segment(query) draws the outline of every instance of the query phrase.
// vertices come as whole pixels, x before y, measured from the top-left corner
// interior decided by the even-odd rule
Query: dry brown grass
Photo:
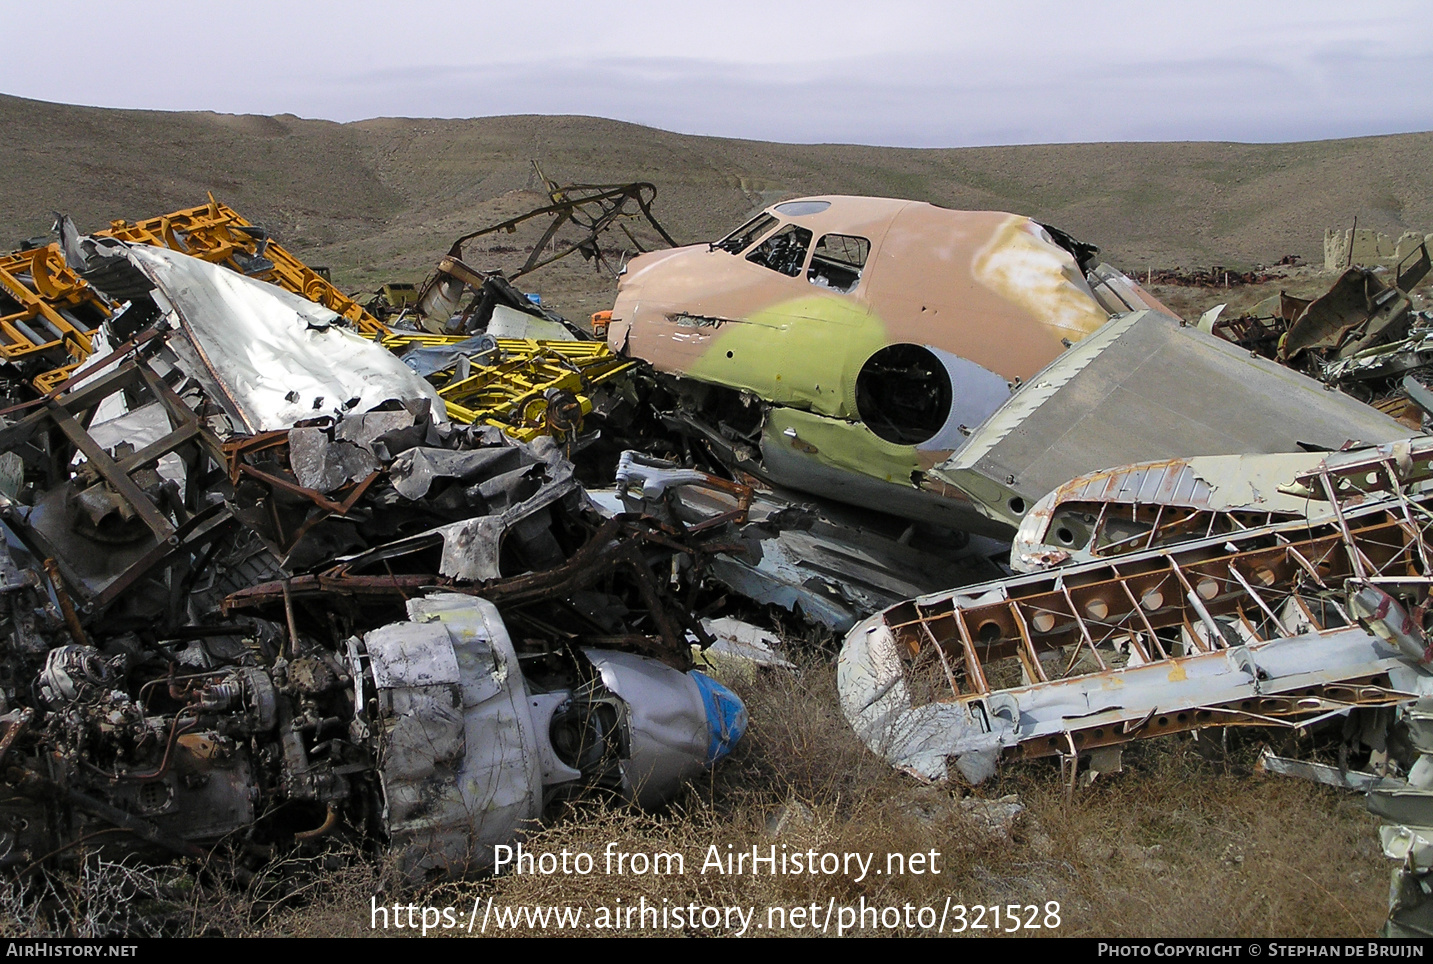
[[[918,905],[1059,903],[1065,936],[1369,936],[1385,918],[1388,867],[1378,851],[1375,823],[1355,796],[1291,780],[1247,775],[1256,740],[1239,740],[1230,762],[1209,763],[1185,740],[1140,745],[1126,753],[1126,772],[1102,778],[1067,801],[1056,764],[1038,761],[1007,766],[993,782],[972,791],[977,799],[994,800],[1015,793],[1027,808],[1008,836],[993,832],[959,803],[971,789],[924,787],[897,773],[863,749],[834,709],[834,673],[825,659],[814,659],[795,672],[765,672],[731,679],[751,708],[752,728],[733,758],[662,814],[594,806],[535,831],[524,844],[532,852],[593,854],[595,872],[587,876],[526,874],[448,883],[417,892],[397,889],[378,866],[359,862],[311,881],[301,906],[269,908],[257,916],[241,895],[211,893],[195,906],[194,931],[228,935],[357,936],[370,934],[370,901],[455,907],[460,927],[428,935],[461,934],[472,908],[550,905],[584,907],[589,922],[602,906],[754,905],[762,922],[766,907],[818,904]],[[888,853],[940,852],[939,875],[730,876],[699,872],[708,847],[738,851],[774,845],[796,851],[875,853],[878,868]],[[607,845],[626,853],[682,853],[684,875],[602,874]],[[621,933],[672,933],[634,925]],[[725,929],[686,928],[685,933],[725,933]],[[788,927],[784,933],[810,936],[811,930]],[[412,930],[388,929],[389,936],[412,936]]]

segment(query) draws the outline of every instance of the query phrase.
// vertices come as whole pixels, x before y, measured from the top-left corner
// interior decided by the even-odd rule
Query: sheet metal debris
[[[124,315],[147,323],[122,335],[110,318],[94,336],[90,361],[51,390],[0,412],[5,475],[0,510],[11,543],[0,550],[0,631],[6,644],[0,683],[0,750],[4,764],[0,863],[17,870],[72,856],[71,844],[100,835],[107,852],[194,855],[225,845],[242,876],[275,853],[340,837],[388,847],[412,879],[480,870],[492,863],[492,843],[508,841],[561,800],[596,792],[655,806],[729,751],[746,727],[738,697],[694,668],[690,640],[713,641],[662,573],[684,570],[695,580],[714,553],[733,548],[721,532],[691,533],[636,514],[605,518],[588,501],[558,440],[546,434],[524,444],[494,425],[454,423],[436,387],[378,342],[356,335],[334,311],[248,276],[164,247],[74,239],[134,289]],[[525,342],[528,361],[544,347]]]
[[[1298,483],[1321,490],[1330,510],[1318,520],[1279,521],[1126,554],[908,600],[867,620],[847,634],[837,672],[845,716],[870,747],[898,766],[928,779],[945,779],[949,758],[972,783],[988,778],[1004,756],[1078,756],[1131,740],[1212,726],[1301,726],[1360,708],[1393,706],[1430,692],[1429,649],[1421,620],[1430,584],[1428,529],[1430,495],[1417,484],[1429,471],[1427,446],[1401,462],[1379,449],[1343,474],[1324,462],[1295,477]]]
[[[387,327],[360,305],[333,285],[329,279],[296,258],[259,226],[252,224],[231,208],[217,201],[210,195],[208,204],[136,222],[116,221],[96,235],[127,242],[165,248],[186,254],[204,261],[225,266],[245,276],[269,282],[339,314],[356,330],[369,336],[387,333]]]
[[[1321,763],[1279,757],[1266,747],[1259,758],[1256,768],[1259,772],[1303,779],[1341,789],[1365,792],[1379,783],[1382,778],[1378,775]]]
[[[1409,707],[1404,712],[1410,744],[1419,755],[1406,780],[1384,779],[1367,788],[1366,805],[1368,810],[1386,821],[1379,829],[1384,854],[1399,863],[1393,872],[1389,896],[1389,915],[1381,933],[1386,938],[1426,938],[1433,936],[1433,901],[1430,897],[1430,886],[1433,882],[1433,699],[1424,698]]]
[[[1418,396],[1427,392],[1419,378],[1427,382],[1433,358],[1429,346],[1433,317],[1414,308],[1411,292],[1433,266],[1426,243],[1419,238],[1389,270],[1349,266],[1323,295],[1307,302],[1281,292],[1238,317],[1211,317],[1200,325],[1216,335],[1266,357],[1273,358],[1404,419],[1414,428],[1421,428],[1425,407],[1418,404]],[[1406,390],[1401,381],[1412,377],[1414,388]]]
[[[628,451],[621,455],[616,473],[617,487],[604,503],[611,508],[646,513],[695,532],[723,527],[739,550],[714,556],[708,569],[711,580],[756,603],[781,607],[836,632],[845,632],[861,618],[910,595],[973,582],[1001,571],[987,557],[991,543],[979,537],[954,537],[940,530],[924,531],[904,521],[790,493],[755,488]]]
[[[388,327],[279,245],[267,232],[211,197],[210,204],[131,224],[120,220],[94,236],[82,236],[67,217],[57,222],[62,244],[11,256],[0,269],[14,262],[16,285],[25,289],[25,311],[4,330],[18,340],[6,354],[25,364],[36,388],[47,392],[65,380],[89,353],[95,328],[120,305],[125,305],[117,330],[129,332],[146,326],[159,310],[148,294],[159,281],[180,292],[169,302],[183,304],[191,282],[183,275],[205,274],[205,269],[147,248],[178,251],[246,278],[270,282],[261,287],[211,272],[195,292],[224,291],[207,316],[222,319],[206,332],[210,339],[230,339],[222,356],[265,371],[272,384],[291,379],[299,398],[294,404],[343,404],[369,390],[367,382],[401,377],[390,364],[357,348],[347,331],[375,339],[443,393],[440,410],[459,422],[495,425],[517,438],[529,440],[545,433],[569,439],[582,431],[584,418],[597,406],[598,385],[632,366],[554,313],[532,303],[499,272],[464,275],[460,282],[472,281],[477,294],[455,327],[468,334],[446,335],[407,328],[401,311]],[[307,319],[312,330],[341,332],[323,339],[307,338],[323,357],[298,363],[289,358],[300,345],[292,341],[265,355],[261,341],[233,350],[255,333],[237,309],[238,299],[285,304]],[[314,360],[345,384],[342,391],[325,395],[308,370]],[[68,333],[66,338],[40,343],[38,331]],[[435,331],[452,328],[445,313]],[[45,323],[27,321],[39,312]],[[226,312],[238,312],[229,325]]]
[[[1421,437],[1342,452],[1200,457],[1137,464],[1076,477],[1039,500],[1021,523],[1012,545],[1010,564],[1016,571],[1031,572],[1069,563],[1116,557],[1127,553],[1295,519],[1322,521],[1335,512],[1322,481],[1326,474],[1337,491],[1340,486],[1426,488],[1431,477],[1423,461],[1433,452],[1433,442]]]
[[[1341,449],[1349,443],[1386,443],[1408,436],[1408,427],[1345,394],[1327,391],[1319,382],[1153,312],[1137,312],[1113,318],[1102,330],[1068,350],[972,434],[965,447],[929,471],[922,485],[931,491],[976,495],[991,520],[1017,527],[1038,499],[1078,475],[1133,463],[1201,455],[1252,455]]]
[[[339,315],[329,309],[277,287],[167,249],[136,245],[127,249],[131,262],[153,285],[151,296],[163,320],[185,335],[198,377],[226,410],[237,431],[252,433],[287,427],[299,419],[346,413],[361,414],[389,401],[427,400],[443,415],[437,392],[390,353],[338,324]]]
[[[511,283],[566,252],[607,263],[597,240],[643,216],[666,242],[646,184],[562,187],[546,180],[550,205],[459,239],[421,290],[390,290],[383,322],[218,201],[88,237],[61,218],[61,243],[0,260],[4,391],[0,437],[0,866],[23,869],[73,858],[70,845],[102,835],[107,851],[195,856],[225,846],[242,875],[287,848],[315,850],[332,836],[391,851],[412,879],[482,870],[499,844],[567,799],[596,793],[654,807],[730,751],[747,724],[740,700],[696,665],[790,666],[766,623],[775,608],[847,636],[837,670],[842,710],[870,748],[920,777],[986,779],[1005,756],[1056,756],[1112,773],[1128,740],[1213,726],[1307,727],[1340,718],[1373,754],[1397,708],[1433,692],[1428,634],[1433,443],[1329,384],[1416,376],[1428,334],[1406,295],[1417,265],[1403,265],[1390,288],[1350,273],[1321,304],[1279,304],[1279,320],[1220,321],[1223,338],[1185,325],[1088,245],[1022,217],[885,199],[821,197],[778,203],[719,242],[642,255],[627,268],[602,343]],[[466,242],[531,224],[543,235],[516,273],[464,264]],[[1329,774],[1270,754],[1268,769]],[[1406,775],[1391,758],[1378,779]]]

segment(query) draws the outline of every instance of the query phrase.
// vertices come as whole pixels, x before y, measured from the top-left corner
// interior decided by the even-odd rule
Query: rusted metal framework
[[[534,161],[534,169],[546,186],[551,203],[457,238],[432,273],[419,288],[413,307],[432,331],[444,327],[469,291],[475,292],[466,310],[460,312],[465,325],[476,312],[485,323],[493,286],[509,289],[507,294],[522,297],[509,283],[575,252],[615,276],[620,272],[609,265],[600,243],[605,234],[618,228],[638,254],[648,251],[628,227],[628,222],[643,218],[667,245],[678,246],[650,211],[656,188],[646,181],[617,185],[559,185],[544,176]],[[515,270],[480,271],[463,261],[464,246],[472,240],[494,234],[514,234],[524,225],[546,219],[546,225],[522,265]]]
[[[225,503],[205,503],[201,482],[210,459],[222,465],[223,449],[200,417],[155,370],[145,356],[163,344],[163,338],[152,337],[126,346],[111,357],[125,355],[114,370],[22,407],[29,414],[0,431],[0,450],[17,453],[36,475],[32,480],[43,493],[33,507],[1,500],[0,511],[8,525],[38,558],[46,560],[57,594],[75,593],[85,614],[98,614],[122,598],[140,579],[160,565],[179,566],[185,573],[205,546],[224,531],[232,516]],[[87,427],[104,401],[126,397],[130,413],[147,408],[163,427],[147,445],[124,442],[103,446]],[[184,485],[165,479],[155,471],[159,461],[173,455],[184,465]],[[183,574],[171,580],[170,617],[176,617],[183,605]]]
[[[611,185],[572,184],[563,186],[547,178],[537,169],[545,184],[551,203],[502,222],[479,229],[455,240],[448,253],[450,259],[462,259],[464,245],[471,240],[495,233],[512,233],[527,222],[547,217],[548,221],[543,234],[519,269],[505,276],[511,281],[576,252],[602,266],[606,261],[598,243],[602,235],[615,228],[619,229],[639,253],[647,250],[630,231],[625,222],[642,217],[671,248],[679,246],[651,212],[651,205],[657,191],[653,184],[646,182]],[[580,234],[575,240],[557,241],[558,232],[566,225],[573,225]]]
[[[550,570],[474,583],[433,573],[417,574],[392,571],[403,564],[399,555],[370,554],[320,572],[257,584],[229,595],[222,604],[224,614],[273,612],[301,601],[305,606],[322,608],[400,601],[434,590],[479,596],[503,608],[517,624],[526,626],[537,635],[568,645],[621,646],[683,669],[691,666],[690,640],[709,647],[713,639],[696,616],[674,596],[647,556],[655,551],[688,554],[697,568],[705,566],[714,555],[743,549],[720,532],[701,535],[679,531],[648,518],[631,516],[611,519],[594,528],[582,546],[565,563]],[[563,599],[569,594],[610,583],[614,578],[631,584],[650,619],[649,633],[605,634],[594,625],[581,635],[556,626],[553,611],[568,609]]]

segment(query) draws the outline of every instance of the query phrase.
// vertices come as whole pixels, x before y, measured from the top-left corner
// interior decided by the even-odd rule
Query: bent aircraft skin
[[[610,347],[672,375],[684,408],[678,417],[720,450],[728,463],[784,486],[966,530],[1005,534],[1009,527],[971,504],[970,495],[938,482],[922,489],[926,473],[949,458],[1021,385],[1110,318],[1075,257],[1096,250],[1059,237],[1029,218],[1008,213],[947,210],[921,201],[824,195],[776,204],[721,241],[646,254],[632,261],[622,278],[607,336]],[[1140,307],[1168,311],[1120,275]]]

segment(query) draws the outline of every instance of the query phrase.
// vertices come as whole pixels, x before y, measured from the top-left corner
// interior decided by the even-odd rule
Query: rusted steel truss
[[[621,230],[638,252],[647,251],[623,222],[642,217],[671,248],[679,246],[651,212],[651,204],[657,191],[653,184],[646,182],[611,185],[576,184],[561,186],[543,176],[552,203],[499,223],[485,227],[455,239],[447,257],[461,260],[464,244],[474,239],[499,232],[514,233],[522,223],[547,217],[548,222],[543,234],[521,267],[505,277],[511,281],[576,252],[600,265],[606,263],[598,242],[602,235],[615,227]],[[559,242],[555,240],[560,229],[571,224],[581,233],[575,240]]]
[[[231,517],[226,505],[205,503],[202,484],[210,463],[223,464],[222,446],[197,415],[142,355],[162,344],[163,339],[153,337],[111,371],[26,406],[27,416],[0,430],[0,450],[19,454],[26,466],[26,475],[45,496],[34,508],[7,501],[0,509],[6,523],[38,558],[54,560],[66,586],[57,584],[57,592],[75,595],[86,615],[98,614],[121,598],[136,582],[162,563],[185,564],[225,529]],[[106,450],[87,429],[102,401],[124,395],[130,412],[152,404],[167,427],[163,435],[139,447],[125,443]],[[164,481],[154,470],[161,459],[173,455],[185,466],[185,485]]]

